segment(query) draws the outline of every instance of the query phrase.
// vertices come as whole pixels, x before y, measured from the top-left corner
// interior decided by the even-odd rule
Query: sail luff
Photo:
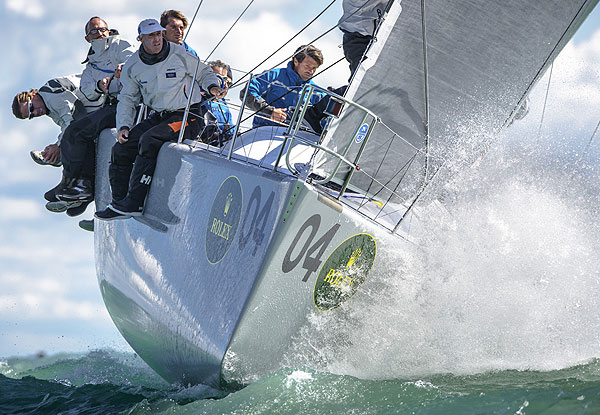
[[[429,73],[428,58],[427,35],[425,0],[421,0],[421,13],[422,33],[423,55],[424,88],[425,110],[425,125],[424,123],[425,133],[425,175],[426,180],[429,176],[430,158],[430,131],[429,133],[430,122],[429,87]]]

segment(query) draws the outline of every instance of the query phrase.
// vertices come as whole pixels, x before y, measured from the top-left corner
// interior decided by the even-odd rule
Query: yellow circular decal
[[[376,252],[376,242],[370,234],[357,234],[347,239],[334,250],[323,265],[316,281],[314,291],[314,302],[317,308],[322,311],[329,311],[338,307],[354,295],[367,278],[375,260]]]
[[[221,185],[214,199],[210,213],[206,233],[206,253],[208,261],[212,264],[218,263],[226,254],[231,246],[239,225],[242,207],[242,189],[239,181],[234,175],[226,179]]]

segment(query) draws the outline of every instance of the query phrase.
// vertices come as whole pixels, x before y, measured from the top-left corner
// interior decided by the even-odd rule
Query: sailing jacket
[[[366,0],[344,0],[342,4],[343,10],[343,15],[337,24],[342,31],[358,33],[365,36],[373,36],[379,20],[383,14],[388,3],[388,0],[371,0],[366,4]]]
[[[190,52],[196,56],[198,56],[195,50],[188,45],[184,40],[182,43],[182,45],[186,51]]]
[[[203,105],[216,117],[218,125],[219,132],[222,133],[226,130],[225,135],[232,135],[233,133],[234,124],[232,118],[227,102],[223,98],[218,100],[208,101],[209,100],[204,101]]]
[[[73,120],[77,120],[99,108],[94,102],[90,102],[79,90],[81,75],[77,74],[51,79],[38,89],[38,94],[42,99],[47,109],[47,114],[61,129],[57,142],[59,145],[65,130]]]
[[[185,108],[198,58],[179,45],[170,42],[170,51],[164,60],[150,65],[143,63],[139,56],[139,50],[134,53],[127,61],[123,67],[121,75],[121,82],[123,87],[119,96],[119,102],[117,106],[116,123],[118,129],[125,127],[130,128],[134,125],[136,108],[142,102],[156,112],[175,111]],[[193,90],[192,104],[200,103],[202,99],[201,88],[207,91],[214,87],[219,85],[219,78],[210,67],[200,62],[195,86]]]
[[[117,66],[126,62],[129,57],[134,53],[136,49],[131,43],[117,35],[113,35],[105,38],[96,39],[91,42],[91,47],[86,60],[86,66],[82,74],[81,84],[80,88],[83,94],[91,101],[102,101],[104,98],[104,92],[98,88],[98,81],[107,77],[112,78],[109,87],[109,94],[113,97],[119,94],[120,88],[119,79],[113,78]]]
[[[285,68],[278,68],[267,71],[252,80],[249,84],[247,106],[255,111],[259,111],[269,118],[275,108],[287,108],[296,106],[302,87],[307,83],[315,85],[312,80],[304,81],[294,70],[290,61]],[[268,125],[281,125],[277,123],[260,117],[254,117],[253,123],[253,127]],[[322,98],[324,94],[316,90],[311,97],[311,104],[314,104]],[[243,97],[244,91],[242,91],[239,96]]]

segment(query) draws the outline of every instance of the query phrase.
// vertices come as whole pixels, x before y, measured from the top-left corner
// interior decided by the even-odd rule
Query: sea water
[[[0,413],[5,414],[229,414],[249,415],[256,414],[489,414],[600,414],[600,361],[595,359],[566,369],[547,371],[517,370],[488,371],[484,373],[468,375],[441,374],[408,378],[398,378],[390,372],[390,379],[362,379],[348,375],[338,375],[302,367],[281,369],[275,373],[264,375],[244,389],[227,394],[206,387],[169,385],[156,375],[136,356],[105,350],[76,355],[3,359],[0,369]]]
[[[597,166],[584,163],[575,168],[561,148],[541,158],[523,148],[506,148],[458,170],[455,177],[436,190],[439,201],[419,207],[429,218],[412,250],[392,248],[378,254],[387,271],[371,277],[356,295],[335,313],[311,314],[276,372],[256,375],[243,390],[225,392],[202,386],[172,385],[159,378],[138,356],[108,350],[38,357],[0,358],[0,414],[406,414],[600,414],[600,255],[596,252],[600,237],[600,189]]]

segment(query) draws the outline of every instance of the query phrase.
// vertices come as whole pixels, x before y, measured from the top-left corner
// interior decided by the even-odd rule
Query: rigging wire
[[[554,62],[552,62],[549,75],[545,96],[542,113],[538,130],[536,140],[536,142],[538,142],[541,136],[541,132],[545,114],[550,86],[552,77]]]
[[[576,162],[574,168],[573,172],[571,176],[572,177],[576,172],[579,164],[587,154],[592,144],[596,134],[600,126],[600,121],[599,121],[596,126],[584,150],[582,154]]]
[[[265,59],[241,77],[231,88],[233,88],[241,84],[243,79],[250,73],[252,72],[269,59],[288,44],[308,27],[338,0],[333,0],[330,4],[325,7],[320,13],[291,38]],[[339,27],[339,24],[344,22],[353,16],[372,0],[367,0],[352,13],[316,38],[309,42],[309,44],[313,44],[320,39],[335,29]],[[294,90],[290,90],[283,95],[277,98],[270,103],[266,103],[262,108],[254,112],[243,120],[244,121],[257,114],[267,106],[272,104],[272,102],[284,97]],[[340,59],[311,78],[312,79],[329,69],[343,60],[345,59],[340,57]],[[296,52],[294,53],[272,67],[270,69],[280,65],[294,56]],[[391,128],[379,120],[383,125],[391,131],[394,132]],[[397,134],[396,135],[409,144],[404,138]],[[393,0],[389,2],[391,6]]]
[[[309,22],[299,31],[282,45],[261,62],[251,69],[244,74],[232,87],[239,85],[244,78],[250,73],[251,73],[263,64],[286,46],[304,31],[311,25],[333,5],[337,0],[332,0],[318,15]],[[314,40],[308,43],[310,44],[314,43],[314,42],[330,32],[338,26],[336,25],[331,29],[326,32]],[[289,59],[292,55],[281,62],[272,67],[271,69],[279,65]]]
[[[227,31],[212,50],[206,58],[205,61],[207,61],[223,41],[238,22],[242,17],[255,0],[251,0],[250,2],[238,17]]]
[[[291,38],[287,41],[274,52],[253,68],[241,77],[232,87],[238,86],[241,80],[245,78],[248,74],[252,72],[286,46],[301,33],[313,23],[333,5],[337,0],[334,0],[328,5],[314,18],[297,33]],[[352,17],[366,5],[373,0],[366,0],[363,4],[345,18],[320,35],[307,43],[312,44],[316,42],[334,30],[339,27],[339,25]],[[274,65],[270,68],[266,70],[272,69],[280,65],[294,56],[296,52],[294,54],[290,55],[286,58],[280,62]]]
[[[405,164],[400,171],[393,176],[395,177],[401,172],[403,172],[394,189],[393,190],[392,194],[400,197],[397,192],[398,188],[403,182],[405,178],[416,159],[417,155],[416,152]],[[390,196],[386,201],[374,219],[381,218],[392,215],[392,214],[400,211],[398,208],[381,216],[380,215],[392,200],[392,196]],[[406,205],[402,202],[399,203],[404,207]]]
[[[194,22],[200,8],[204,0],[200,0],[200,1],[192,19],[188,28],[187,29],[183,39],[184,43]]]
[[[233,84],[230,89],[242,84],[242,80],[248,75],[286,46],[325,13],[337,0],[332,0],[329,4],[299,31],[270,55],[249,71],[248,71]],[[215,47],[209,56],[210,56],[237,23],[242,16],[254,0],[252,0],[250,3]],[[308,43],[311,44],[317,41],[338,27],[340,22],[326,31]],[[311,78],[312,79],[344,60],[344,58],[340,58],[340,59],[318,73]],[[242,120],[241,122],[245,122],[250,118],[258,113],[267,106],[273,104],[272,103],[267,103],[260,109]],[[363,5],[345,18],[342,22],[350,18],[372,0],[366,0]],[[295,51],[294,53],[272,67],[271,69],[282,64],[287,60],[293,57],[296,53]],[[284,97],[294,90],[290,90],[283,95],[273,100],[273,102]]]
[[[535,75],[526,91],[527,94],[530,91],[536,80],[540,77],[543,70],[549,62],[558,51],[559,46],[566,37],[569,31],[573,26],[578,16],[580,16],[584,9],[586,2],[582,2],[580,8],[571,21],[567,26],[549,54],[542,64],[536,75]],[[432,176],[431,179],[427,180],[420,192],[418,193],[408,209],[398,222],[392,233],[395,233],[406,216],[421,197],[425,190],[434,180],[447,162],[445,160],[436,170]],[[553,61],[549,63],[553,66]]]

